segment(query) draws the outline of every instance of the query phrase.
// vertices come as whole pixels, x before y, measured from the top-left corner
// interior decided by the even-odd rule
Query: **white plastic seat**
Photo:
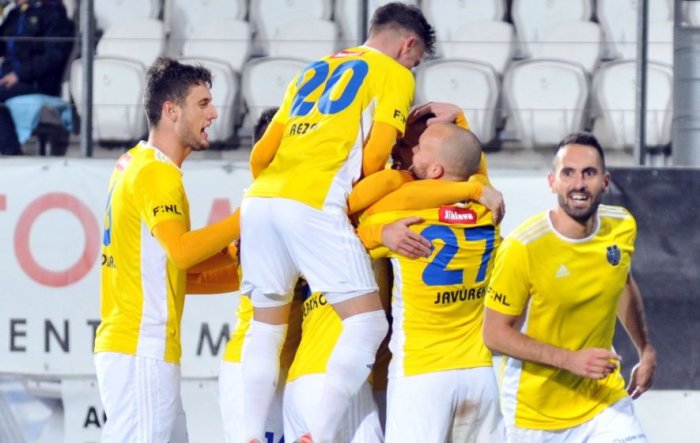
[[[638,1],[604,0],[598,0],[596,10],[598,19],[603,29],[608,46],[608,50],[612,56],[623,59],[636,59],[637,24],[638,8]],[[673,20],[673,13],[672,0],[649,0],[649,11],[648,15],[650,25],[656,22]]]
[[[684,1],[683,4],[684,8],[683,9],[684,22],[690,26],[696,26],[700,25],[700,2],[692,1]]]
[[[180,55],[185,41],[193,35],[195,31],[199,32],[202,27],[206,27],[208,23],[221,20],[244,20],[247,15],[247,0],[165,0],[164,19],[169,37],[167,47],[167,53],[172,56]]]
[[[600,116],[594,127],[594,133],[600,136],[601,142],[607,147],[618,149],[630,148],[634,145],[636,117],[636,61],[616,61],[602,66],[595,75],[593,82],[593,94]],[[671,141],[673,74],[670,66],[649,62],[647,74],[646,146],[667,146]]]
[[[673,42],[674,24],[672,20],[653,22],[649,24],[648,33],[648,54],[647,52],[648,61],[660,63],[668,65],[673,65]]]
[[[446,57],[456,57],[446,53],[450,50],[445,46],[457,41],[461,43],[473,41],[468,37],[475,36],[480,39],[475,42],[488,41],[486,37],[470,31],[468,24],[496,22],[503,20],[506,7],[504,0],[422,0],[421,7],[428,21],[435,28],[438,50]],[[463,34],[468,31],[469,36]],[[466,58],[462,56],[456,58]]]
[[[504,79],[504,92],[524,147],[555,145],[567,134],[582,130],[584,126],[585,109],[589,91],[586,73],[580,65],[550,60],[528,60],[511,65]]]
[[[602,30],[598,24],[590,21],[573,21],[554,24],[540,30],[538,41],[530,44],[534,58],[560,60],[580,64],[588,73],[592,72],[598,63],[602,50]]]
[[[211,91],[212,97],[212,101],[218,113],[218,118],[213,121],[207,132],[209,141],[213,143],[226,141],[234,134],[237,120],[237,112],[238,78],[232,70],[229,64],[223,61],[203,58],[184,57],[179,60],[183,63],[195,65],[200,65],[210,70],[212,74],[212,86]]]
[[[512,56],[515,36],[513,27],[510,23],[498,21],[486,21],[482,22],[468,22],[449,31],[447,39],[441,43],[442,53],[445,59],[469,59],[489,64],[499,74],[503,73]]]
[[[115,25],[120,25],[131,20],[146,18],[156,19],[160,12],[160,6],[161,2],[158,0],[94,0],[94,12],[98,29],[106,30]]]
[[[234,72],[240,72],[250,53],[250,36],[251,32],[249,23],[244,21],[232,19],[222,19],[209,22],[202,26],[196,27],[191,36],[186,40],[182,49],[182,54],[186,57],[205,58],[213,60],[218,60],[228,63]]]
[[[437,60],[420,66],[416,74],[416,102],[420,103],[429,101],[446,102],[455,104],[462,108],[470,124],[472,130],[484,144],[494,139],[497,117],[496,109],[499,97],[499,87],[496,72],[487,64],[463,60]]]
[[[97,56],[114,57],[136,60],[146,67],[150,66],[158,56],[162,55],[164,51],[165,35],[163,23],[156,19],[141,18],[137,19],[127,20],[122,23],[112,25],[107,29],[98,43],[96,51]]]
[[[147,126],[143,106],[143,96],[145,88],[144,66],[138,61],[106,57],[95,57],[93,68],[93,139],[100,141],[127,141],[132,142],[138,140],[145,135]],[[70,88],[79,114],[83,115],[82,102],[82,59],[78,59],[73,62],[71,69]]]
[[[308,65],[308,61],[291,58],[280,58],[266,57],[252,60],[244,66],[241,87],[242,92],[248,111],[244,125],[251,126],[266,108],[280,106],[288,85],[299,71]]]
[[[267,54],[271,55],[270,49],[271,41],[284,32],[283,28],[289,24],[307,20],[331,20],[332,9],[330,0],[287,0],[282,2],[278,0],[257,0],[251,3],[251,19],[254,20],[256,31],[256,45]],[[304,56],[303,52],[294,57]],[[288,36],[294,38],[293,34]]]
[[[310,60],[315,60],[333,53],[337,50],[338,38],[338,29],[336,24],[330,20],[314,19],[306,19],[288,23],[276,29],[269,42],[268,50],[271,57],[292,57]]]
[[[364,36],[360,35],[360,1],[367,1],[367,18],[368,22],[367,29],[369,33],[369,23],[375,10],[379,7],[391,2],[393,0],[336,0],[334,7],[334,20],[339,25],[340,31],[340,44],[341,48],[353,47],[363,43]],[[401,3],[417,6],[417,0],[405,0]]]
[[[532,53],[529,43],[538,41],[542,30],[558,23],[576,21],[585,21],[590,20],[592,12],[592,5],[591,0],[513,0],[511,10],[512,16],[521,47],[521,51],[528,55]]]

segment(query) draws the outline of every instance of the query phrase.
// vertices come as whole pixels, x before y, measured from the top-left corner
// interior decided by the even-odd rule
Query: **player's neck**
[[[573,239],[582,239],[591,236],[597,228],[597,212],[593,213],[589,218],[583,221],[576,220],[567,214],[560,206],[550,211],[549,216],[553,227],[558,233],[565,237]]]
[[[191,149],[180,144],[173,131],[161,131],[156,128],[149,133],[148,144],[155,147],[162,152],[179,168],[181,168],[184,161],[191,151]]]

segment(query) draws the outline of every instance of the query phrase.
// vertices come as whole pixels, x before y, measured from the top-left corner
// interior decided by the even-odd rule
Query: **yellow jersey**
[[[567,239],[554,229],[548,213],[539,214],[526,221],[508,236],[499,250],[485,303],[488,308],[507,315],[524,316],[521,332],[538,341],[569,350],[577,350],[594,347],[612,349],[619,298],[625,286],[630,268],[636,234],[635,219],[622,207],[599,205],[597,219],[597,231],[586,239]],[[619,369],[602,380],[581,377],[568,371],[532,362],[504,358],[501,380],[501,403],[505,418],[519,427],[546,430],[570,428],[589,420],[606,407],[627,396]]]
[[[272,121],[284,125],[284,132],[279,146],[270,164],[263,170],[247,191],[246,196],[259,197],[278,197],[292,199],[319,209],[329,206],[345,209],[348,195],[354,182],[360,178],[362,166],[362,148],[368,138],[373,120],[391,125],[403,134],[408,112],[413,99],[415,81],[411,72],[392,58],[375,49],[365,46],[359,46],[330,55],[309,65],[297,74],[287,89],[283,102]]]
[[[141,142],[119,158],[110,180],[103,236],[100,296],[101,323],[96,332],[94,352],[115,352],[152,358],[178,364],[181,356],[180,325],[184,303],[186,283],[186,271],[177,268],[168,258],[164,249],[152,235],[153,227],[164,220],[180,220],[190,229],[189,205],[183,185],[181,171],[168,157],[156,148]]]
[[[433,243],[433,251],[429,257],[410,259],[380,247],[372,251],[373,258],[389,256],[393,269],[394,282],[391,304],[393,320],[389,347],[393,356],[389,367],[389,377],[407,376],[447,370],[469,368],[492,365],[492,356],[482,339],[483,304],[495,250],[498,246],[500,237],[498,227],[494,226],[490,211],[478,204],[445,206],[417,211],[393,211],[370,215],[362,221],[368,224],[385,224],[409,216],[421,217],[425,222],[409,227]]]
[[[302,376],[312,374],[325,373],[328,360],[342,331],[343,326],[340,318],[322,293],[307,290],[303,298],[301,340],[288,375],[289,383]]]

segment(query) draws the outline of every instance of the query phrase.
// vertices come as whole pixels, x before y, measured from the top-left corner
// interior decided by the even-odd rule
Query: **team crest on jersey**
[[[465,208],[453,206],[444,206],[439,209],[439,220],[444,223],[459,224],[475,224],[477,220],[477,215],[475,211],[469,208]]]
[[[621,252],[618,246],[617,245],[607,246],[607,253],[606,257],[608,262],[612,265],[615,266],[619,264],[621,259]]]

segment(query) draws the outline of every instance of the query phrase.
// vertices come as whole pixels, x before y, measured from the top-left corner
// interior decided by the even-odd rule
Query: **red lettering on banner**
[[[57,192],[44,195],[33,201],[24,211],[18,219],[14,242],[15,253],[20,266],[28,276],[38,283],[46,286],[57,287],[67,286],[80,280],[89,272],[98,256],[100,235],[98,223],[88,206],[76,197],[66,193]],[[85,235],[85,244],[84,249],[78,261],[67,269],[62,271],[52,271],[41,266],[33,257],[30,248],[30,234],[32,225],[40,215],[51,209],[64,209],[77,217],[81,224]]]
[[[221,198],[213,199],[212,207],[208,219],[207,224],[211,224],[220,221],[229,216],[232,212],[230,202],[228,199]]]
[[[0,194],[0,211],[5,211],[6,209],[6,202],[7,202],[5,194]]]

